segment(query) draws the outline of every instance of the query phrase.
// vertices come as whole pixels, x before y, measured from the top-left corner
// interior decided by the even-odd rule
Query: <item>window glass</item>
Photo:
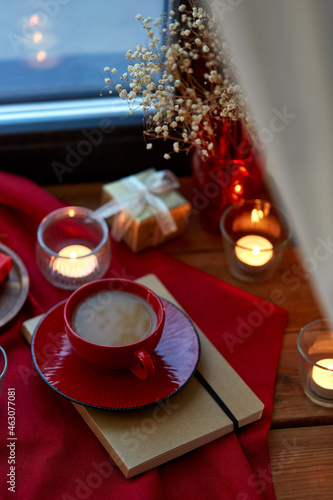
[[[8,103],[97,96],[104,85],[103,67],[107,66],[115,67],[124,73],[127,66],[125,55],[128,49],[145,42],[145,33],[140,22],[135,19],[136,14],[140,13],[145,17],[157,18],[166,7],[164,0],[71,0],[13,0],[1,3],[2,10],[0,20],[0,103]]]

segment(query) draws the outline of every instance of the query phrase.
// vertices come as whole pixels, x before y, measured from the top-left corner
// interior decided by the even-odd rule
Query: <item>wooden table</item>
[[[288,499],[333,499],[333,409],[328,409],[314,404],[304,395],[300,380],[296,342],[297,335],[302,327],[313,320],[323,316],[301,264],[302,258],[294,247],[288,247],[276,275],[268,283],[245,283],[233,278],[228,271],[220,235],[207,233],[203,228],[198,216],[191,215],[188,227],[182,236],[163,245],[163,251],[230,284],[273,302],[289,311],[289,320],[285,334],[276,383],[271,429],[268,436],[271,458],[272,473],[277,500]],[[101,183],[85,184],[48,186],[47,190],[57,197],[73,204],[95,209],[100,205]],[[191,179],[185,177],[181,182],[181,192],[188,200],[192,199]],[[262,482],[263,488],[268,476],[262,470]]]

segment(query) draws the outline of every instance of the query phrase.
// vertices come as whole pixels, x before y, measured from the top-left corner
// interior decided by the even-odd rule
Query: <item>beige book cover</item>
[[[264,405],[215,348],[201,331],[196,327],[200,338],[201,354],[196,373],[180,391],[170,398],[156,405],[136,410],[112,411],[96,409],[72,403],[123,473],[127,479],[179,456],[234,430],[235,425],[241,427],[257,420],[261,417]],[[148,275],[136,281],[149,287],[159,295],[181,308],[177,302],[155,275]],[[24,322],[22,332],[29,344],[35,328],[41,318],[40,316]]]

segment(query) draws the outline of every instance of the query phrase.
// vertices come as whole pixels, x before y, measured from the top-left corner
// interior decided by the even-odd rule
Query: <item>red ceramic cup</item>
[[[64,315],[65,329],[71,344],[79,356],[99,369],[106,370],[115,370],[128,368],[141,379],[145,379],[154,376],[155,368],[150,355],[155,349],[159,342],[163,331],[165,319],[165,310],[162,302],[158,296],[148,288],[142,285],[132,281],[123,279],[102,279],[84,285],[75,291],[68,299],[64,308]],[[136,295],[148,303],[152,308],[156,316],[156,321],[153,331],[140,341],[128,345],[112,346],[98,344],[79,335],[74,328],[74,315],[77,308],[80,305],[90,297],[94,296],[98,298],[96,294],[114,291],[128,293]],[[95,311],[91,309],[91,314],[101,314],[97,306]]]

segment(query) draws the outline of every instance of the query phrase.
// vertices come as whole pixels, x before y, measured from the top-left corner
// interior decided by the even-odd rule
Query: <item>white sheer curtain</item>
[[[292,220],[295,234],[302,250],[301,259],[319,296],[323,313],[333,318],[333,29],[333,0],[215,0],[214,9],[215,15],[228,42],[252,111],[258,122],[259,135],[266,144],[268,152],[267,171],[273,179],[273,188]],[[291,268],[288,278],[292,277],[293,272]],[[297,293],[297,286],[292,289]]]

